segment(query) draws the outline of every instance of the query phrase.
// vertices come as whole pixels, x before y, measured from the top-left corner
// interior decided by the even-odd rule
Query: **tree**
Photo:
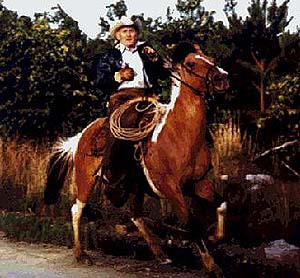
[[[300,45],[300,40],[299,33],[291,36],[288,32],[283,38],[284,54],[278,62],[279,66],[277,70],[276,75],[272,76],[272,81],[268,87],[266,92],[271,97],[270,105],[266,111],[266,122],[270,119],[274,122],[276,122],[275,126],[279,137],[284,138],[284,140],[290,140],[295,138],[299,138],[300,134],[300,77],[299,79],[300,71],[300,59],[299,55]]]
[[[100,17],[100,22],[99,24],[101,28],[100,37],[106,37],[110,27],[110,23],[108,22],[112,22],[119,19],[123,16],[125,16],[127,11],[127,7],[124,1],[123,0],[119,0],[121,1],[117,1],[115,4],[111,4],[107,6],[106,5],[107,11],[106,15],[107,19],[104,17]]]
[[[2,134],[36,137],[64,135],[72,134],[79,130],[95,117],[101,107],[101,92],[97,92],[88,78],[87,71],[87,62],[85,56],[85,50],[87,43],[87,38],[79,29],[77,23],[71,18],[58,6],[53,17],[46,14],[37,14],[33,21],[27,17],[20,17],[1,6],[0,20],[4,27],[0,32],[0,63],[1,67],[0,78],[1,95],[0,110],[0,124]],[[56,23],[58,27],[53,29],[49,23]]]
[[[260,98],[260,111],[264,112],[266,107],[265,96],[265,89],[269,81],[270,75],[278,65],[278,61],[282,53],[282,49],[280,45],[280,35],[288,25],[290,20],[287,20],[287,13],[289,0],[286,1],[281,5],[277,7],[276,0],[273,0],[268,8],[268,1],[252,0],[248,10],[249,16],[246,17],[245,21],[238,17],[234,10],[236,2],[229,0],[225,9],[230,25],[230,29],[234,50],[231,58],[232,62],[232,72],[235,77],[232,83],[237,91],[249,91],[246,93],[251,93],[253,87],[259,92]],[[243,75],[248,76],[248,80],[241,80],[239,72]]]

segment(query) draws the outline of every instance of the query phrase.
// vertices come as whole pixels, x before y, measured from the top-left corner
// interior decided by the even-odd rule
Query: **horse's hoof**
[[[218,241],[217,237],[214,235],[210,236],[209,235],[208,239],[210,242],[215,243]]]
[[[168,258],[167,258],[160,260],[160,264],[163,265],[167,265],[172,263],[172,260]]]
[[[200,253],[201,257],[202,264],[204,268],[204,270],[211,276],[209,277],[214,277],[219,278],[223,277],[223,273],[222,270],[219,265],[215,263],[214,259],[207,251],[205,252]]]
[[[215,244],[217,243],[219,244],[224,240],[225,236],[221,235],[223,236],[217,235],[212,235],[208,237],[208,239],[211,243]]]
[[[158,261],[160,265],[164,265],[171,264],[172,262],[171,258],[170,260],[166,255],[161,255],[155,258],[158,260]]]
[[[76,259],[77,263],[86,265],[90,266],[93,265],[93,261],[90,256],[85,253],[83,254],[79,257],[76,257]]]

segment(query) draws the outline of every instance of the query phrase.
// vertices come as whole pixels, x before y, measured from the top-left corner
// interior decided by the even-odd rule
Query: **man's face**
[[[122,27],[121,27],[116,34],[116,39],[120,41],[120,43],[124,45],[129,48],[131,48],[135,47],[136,44],[138,39],[138,33],[134,27],[126,26]]]

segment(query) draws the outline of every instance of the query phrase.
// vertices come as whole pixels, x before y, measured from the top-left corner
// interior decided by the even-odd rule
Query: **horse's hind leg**
[[[80,228],[80,221],[82,214],[84,208],[86,203],[81,202],[80,200],[76,199],[76,203],[73,205],[71,210],[72,214],[72,220],[74,239],[74,254],[77,261],[82,261],[83,254],[82,251],[81,247],[79,230]]]

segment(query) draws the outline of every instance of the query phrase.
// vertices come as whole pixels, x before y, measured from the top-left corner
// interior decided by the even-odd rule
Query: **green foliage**
[[[106,98],[95,86],[97,55],[113,45],[114,41],[107,33],[111,22],[126,14],[127,8],[125,1],[121,0],[108,6],[106,17],[100,17],[99,24],[102,30],[98,38],[90,41],[80,30],[77,23],[62,10],[60,6],[54,7],[55,15],[36,14],[34,21],[27,17],[20,17],[15,13],[6,9],[0,1],[0,134],[34,137],[69,135],[80,130],[97,117],[104,114]],[[191,0],[185,1],[177,0],[176,15],[167,8],[165,21],[161,17],[154,19],[145,17],[142,13],[133,17],[139,17],[143,24],[141,39],[148,40],[156,48],[164,59],[172,55],[173,46],[182,41],[188,41],[199,44],[205,53],[216,58],[217,62],[230,73],[232,93],[224,98],[217,99],[217,105],[233,109],[248,108],[257,108],[259,94],[255,94],[255,89],[264,94],[267,85],[283,76],[299,70],[299,34],[291,34],[283,32],[291,19],[287,19],[288,1],[279,6],[273,0],[268,6],[268,1],[252,0],[248,8],[249,16],[243,20],[235,11],[237,2],[233,0],[226,0],[224,9],[230,24],[229,29],[221,22],[214,22],[214,12],[206,11],[202,4],[203,0]],[[272,105],[266,112],[279,113],[281,106],[273,111],[276,87],[272,93],[268,91],[266,103],[266,109],[270,103]],[[170,86],[166,82],[164,95]],[[292,97],[291,102],[297,102]]]
[[[0,85],[1,89],[0,118],[1,134],[16,135],[34,137],[52,136],[73,133],[79,130],[95,117],[95,110],[93,110],[97,101],[99,109],[101,105],[101,95],[96,91],[88,77],[88,63],[84,52],[87,46],[87,38],[79,29],[77,24],[58,6],[53,18],[46,14],[37,14],[33,23],[29,17],[19,17],[2,7],[0,18],[5,28],[0,29],[1,40],[0,45]],[[51,22],[59,25],[55,29],[51,27]]]
[[[203,0],[196,0],[184,1],[178,0],[176,7],[179,13],[179,17],[170,13],[168,10],[167,17],[167,21],[163,23],[156,22],[157,24],[157,29],[159,37],[164,45],[168,45],[175,44],[182,41],[201,42],[201,45],[208,38],[213,30],[214,26],[213,21],[213,16],[214,12],[207,12],[202,5]]]
[[[122,0],[118,1],[117,0],[116,4],[109,4],[111,5],[107,6],[108,10],[107,12],[107,16],[109,19],[109,20],[113,21],[115,18],[116,16],[119,20],[122,16],[126,15],[127,7],[124,1]]]
[[[288,32],[285,33],[280,36],[280,44],[283,51],[278,64],[278,69],[276,72],[279,76],[283,76],[289,74],[293,74],[300,71],[300,54],[299,56],[300,50],[300,31],[299,29],[298,33],[291,34]]]
[[[269,149],[272,147],[281,145],[290,142],[294,142],[294,143],[275,152],[268,158],[273,160],[269,163],[268,167],[272,165],[274,168],[274,174],[278,175],[283,179],[300,179],[296,174],[299,173],[300,146],[299,142],[300,134],[300,83],[299,72],[292,75],[287,75],[274,82],[269,86],[267,88],[267,94],[270,96],[271,100],[269,107],[263,117],[258,120],[258,133],[262,143],[259,144],[262,149]]]
[[[41,218],[36,216],[32,216],[15,213],[9,213],[1,216],[0,219],[0,229],[5,233],[8,238],[20,241],[33,242],[39,242],[56,244],[61,245],[66,245],[70,247],[73,245],[73,238],[72,223],[63,219],[58,219],[54,220],[49,218]]]
[[[278,81],[271,84],[268,88],[268,93],[271,97],[272,101],[270,106],[267,112],[268,117],[273,119],[277,121],[277,129],[282,132],[281,136],[285,137],[286,139],[291,138],[295,138],[299,137],[300,133],[300,78],[298,73],[294,75],[287,75],[282,78]]]
[[[257,106],[257,104],[260,100],[260,110],[263,112],[266,106],[265,95],[265,89],[270,79],[270,75],[278,66],[278,61],[282,54],[283,49],[280,43],[280,36],[289,23],[287,16],[288,5],[288,0],[278,7],[275,0],[268,7],[268,1],[252,0],[248,10],[249,16],[244,20],[240,17],[238,17],[234,9],[236,4],[234,1],[228,1],[225,9],[230,25],[230,32],[231,42],[233,46],[232,56],[230,58],[230,71],[232,74],[232,85],[235,90],[244,94],[244,99],[248,101],[244,104],[249,107],[249,99],[254,99],[253,107]],[[257,91],[260,93],[253,96],[253,91]],[[247,78],[241,78],[241,76],[247,76]]]
[[[278,66],[275,71],[270,77],[270,85],[266,88],[266,93],[269,99],[269,106],[262,118],[259,119],[259,127],[263,130],[268,130],[268,137],[279,144],[288,140],[292,140],[295,138],[299,138],[300,132],[299,128],[300,116],[300,109],[299,111],[300,103],[300,81],[299,77],[300,67],[300,59],[299,55],[300,43],[299,34],[293,34],[285,33],[280,39],[280,43],[283,50],[280,58],[278,62]],[[295,150],[294,154],[298,152]]]
[[[108,9],[106,15],[107,19],[103,18],[105,17],[100,17],[100,22],[99,24],[101,28],[101,31],[100,36],[106,36],[108,31],[109,31],[110,26],[109,21],[113,21],[117,19],[119,19],[123,16],[125,16],[127,11],[127,7],[124,1],[123,0],[119,0],[121,1],[118,1],[114,4],[110,4],[110,5],[105,7]]]

